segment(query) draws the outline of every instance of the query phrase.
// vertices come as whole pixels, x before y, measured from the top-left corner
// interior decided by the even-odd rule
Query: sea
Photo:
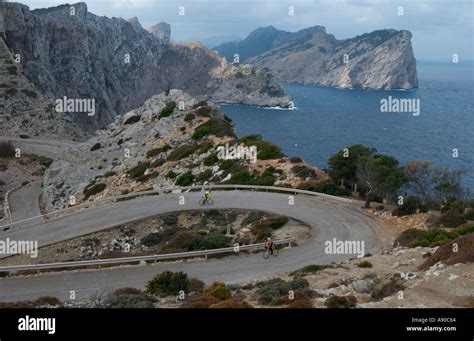
[[[287,156],[299,156],[309,163],[321,169],[327,168],[329,158],[338,151],[354,144],[360,144],[376,148],[378,152],[396,157],[403,164],[409,160],[431,160],[434,165],[441,165],[449,169],[466,169],[464,184],[474,194],[474,62],[455,63],[427,62],[417,62],[419,88],[411,90],[389,90],[343,89],[309,85],[289,84],[282,85],[294,103],[294,109],[268,108],[244,105],[223,104],[222,109],[234,122],[238,137],[259,133],[263,138],[281,146]],[[393,104],[397,102],[414,104],[412,108],[407,105],[403,108],[408,110],[401,112]],[[391,103],[384,108],[381,103]],[[416,102],[419,110],[415,112]]]

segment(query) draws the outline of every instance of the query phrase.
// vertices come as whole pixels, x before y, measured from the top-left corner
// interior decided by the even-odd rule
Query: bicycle
[[[270,252],[269,247],[265,246],[265,249],[263,253],[263,257],[264,259],[268,259],[270,255]],[[273,255],[275,258],[278,254],[278,249],[274,247],[276,246],[274,244],[273,246]]]
[[[210,206],[214,204],[214,203],[213,199],[207,199],[201,198],[199,201],[199,205],[203,206],[207,205],[211,205]]]

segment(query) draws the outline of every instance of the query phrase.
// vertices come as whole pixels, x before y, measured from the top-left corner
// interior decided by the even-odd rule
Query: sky
[[[461,61],[474,60],[473,32],[474,26],[474,0],[248,0],[87,0],[88,11],[101,16],[130,18],[134,16],[138,17],[143,27],[147,29],[154,24],[164,21],[171,25],[172,37],[174,41],[204,40],[215,37],[228,36],[245,38],[254,28],[272,25],[279,29],[292,32],[315,25],[325,26],[328,33],[334,34],[337,39],[342,39],[379,29],[389,28],[409,30],[413,36],[412,40],[415,56],[419,60],[430,60],[441,61],[450,60],[455,52]],[[66,0],[20,0],[32,9],[48,7],[66,3]],[[184,7],[184,16],[179,15],[180,7]],[[403,7],[403,15],[399,15],[399,7]],[[289,16],[291,6],[294,14]]]

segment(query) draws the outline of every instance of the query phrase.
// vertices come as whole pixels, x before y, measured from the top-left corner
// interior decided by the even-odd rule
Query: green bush
[[[439,226],[441,226],[449,228],[453,228],[461,225],[465,223],[467,221],[466,220],[462,213],[460,213],[457,209],[454,209],[446,211],[445,212],[441,214],[436,223]]]
[[[256,146],[257,150],[258,150],[257,154],[257,158],[260,160],[276,159],[285,155],[282,153],[281,148],[276,145],[262,139],[261,135],[257,134],[241,137],[239,141],[248,146]]]
[[[184,120],[185,122],[192,121],[195,117],[196,116],[192,113],[189,113],[185,115]]]
[[[159,173],[155,171],[147,174],[144,174],[135,179],[137,180],[135,181],[141,182],[145,182],[151,179],[156,178],[159,174]]]
[[[7,69],[10,75],[15,75],[19,74],[17,72],[17,67],[13,65],[11,67],[10,65]]]
[[[104,177],[109,177],[117,175],[118,174],[114,171],[110,171],[106,172],[103,176]]]
[[[15,149],[12,144],[12,143],[8,141],[9,142],[0,142],[0,158],[6,158],[15,156]]]
[[[360,268],[370,268],[372,267],[372,263],[368,261],[363,261],[359,263],[356,265]]]
[[[446,204],[441,207],[441,212],[444,213],[448,211],[455,211],[461,214],[465,213],[464,212],[464,207],[461,201],[458,200],[454,198],[450,198],[447,202]]]
[[[311,178],[316,178],[316,172],[312,169],[304,165],[295,165],[297,166],[293,166],[291,170],[295,175],[303,179],[310,177]]]
[[[135,123],[139,121],[140,121],[140,115],[132,115],[134,116],[130,116],[124,123],[124,125],[134,124]]]
[[[214,135],[218,137],[222,137],[227,136],[235,137],[232,127],[230,123],[224,120],[214,118],[210,118],[208,121],[198,126],[195,130],[192,136],[193,139],[196,140],[208,135]]]
[[[206,142],[200,145],[199,147],[198,154],[203,154],[210,150],[214,146],[212,142],[210,141],[206,141]]]
[[[206,170],[202,172],[197,176],[196,180],[200,182],[204,182],[208,180],[209,180],[212,175],[212,171],[209,169]]]
[[[198,148],[198,146],[194,144],[187,144],[189,145],[184,145],[177,148],[170,153],[167,158],[168,161],[177,161],[187,157],[195,153]]]
[[[153,308],[156,301],[154,297],[134,288],[122,288],[124,289],[119,289],[105,299],[105,307],[108,308]]]
[[[182,272],[177,272],[165,271],[155,276],[155,277],[147,283],[146,288],[147,293],[154,295],[163,295],[167,296],[172,295],[178,295],[181,290],[187,293],[188,292],[189,280],[187,274]]]
[[[173,101],[171,101],[166,104],[166,105],[160,112],[158,117],[159,119],[170,116],[173,112],[177,104]]]
[[[141,176],[144,175],[145,171],[150,167],[150,163],[149,162],[145,162],[143,163],[139,163],[134,167],[127,172],[129,177],[133,179]]]
[[[165,145],[161,147],[152,149],[148,151],[147,151],[146,155],[148,159],[149,158],[159,155],[161,153],[162,153],[166,152],[171,149],[171,146],[168,144]]]
[[[150,166],[152,168],[160,167],[161,166],[165,163],[166,163],[166,160],[162,158],[160,158],[156,160],[151,163]]]
[[[474,232],[474,225],[465,226],[456,228],[451,231],[447,231],[443,229],[439,228],[425,230],[413,229],[409,229],[405,231],[394,241],[394,246],[418,247],[416,246],[429,247],[433,247],[438,246],[453,240],[459,237],[459,236]]]
[[[219,160],[217,154],[218,153],[212,153],[204,159],[203,164],[206,166],[211,166],[218,162]]]
[[[426,206],[422,205],[421,201],[419,198],[415,197],[408,197],[401,206],[397,207],[396,209],[392,211],[392,214],[396,216],[403,216],[415,214],[418,208],[421,212],[427,212],[427,210]]]
[[[101,192],[106,188],[106,184],[104,183],[98,183],[91,186],[85,188],[83,192],[85,196],[85,200],[86,199],[93,195],[97,194]]]
[[[167,178],[172,179],[176,178],[177,174],[175,173],[171,170],[164,176]]]
[[[194,177],[190,171],[188,171],[180,176],[177,180],[176,183],[177,186],[186,187],[184,186],[189,186],[193,183],[194,179]]]
[[[306,279],[302,278],[293,279],[291,282],[287,282],[279,278],[275,278],[270,280],[257,283],[257,294],[260,298],[258,300],[260,304],[269,305],[282,305],[285,303],[285,299],[288,295],[290,290],[294,291],[299,290],[303,292],[308,289],[309,285]]]
[[[90,151],[94,151],[99,149],[101,148],[101,144],[99,143],[97,143],[93,145],[90,149]]]
[[[177,228],[166,228],[159,232],[153,233],[151,233],[141,239],[141,244],[142,244],[148,247],[151,247],[167,241],[177,232]]]
[[[214,298],[219,300],[221,301],[228,300],[232,297],[231,292],[231,291],[224,283],[218,282],[214,282],[212,285],[207,288],[204,289],[203,294],[206,297]]]

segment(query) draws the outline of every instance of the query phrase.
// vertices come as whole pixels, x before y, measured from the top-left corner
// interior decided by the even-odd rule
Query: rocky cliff
[[[416,64],[411,44],[411,33],[407,31],[399,31],[390,29],[376,31],[344,40],[337,40],[333,35],[327,34],[325,28],[321,26],[316,26],[293,33],[278,30],[271,26],[253,31],[247,38],[241,41],[223,44],[214,48],[218,52],[229,60],[233,60],[233,54],[238,53],[242,61],[260,67],[268,68],[280,82],[290,82],[347,88],[400,89],[410,89],[418,86]]]
[[[89,130],[104,126],[113,121],[115,116],[142,105],[151,96],[171,88],[180,88],[195,96],[224,102],[255,104],[264,106],[287,105],[289,99],[275,80],[265,71],[243,65],[234,66],[202,46],[171,45],[169,24],[161,23],[152,27],[149,32],[142,28],[136,17],[128,21],[120,18],[100,17],[88,12],[86,4],[63,5],[45,9],[31,10],[26,6],[16,3],[0,3],[0,22],[9,47],[21,56],[21,62],[25,74],[43,94],[53,99],[66,97],[95,99],[96,115],[92,117],[85,115],[76,115],[77,122]]]

